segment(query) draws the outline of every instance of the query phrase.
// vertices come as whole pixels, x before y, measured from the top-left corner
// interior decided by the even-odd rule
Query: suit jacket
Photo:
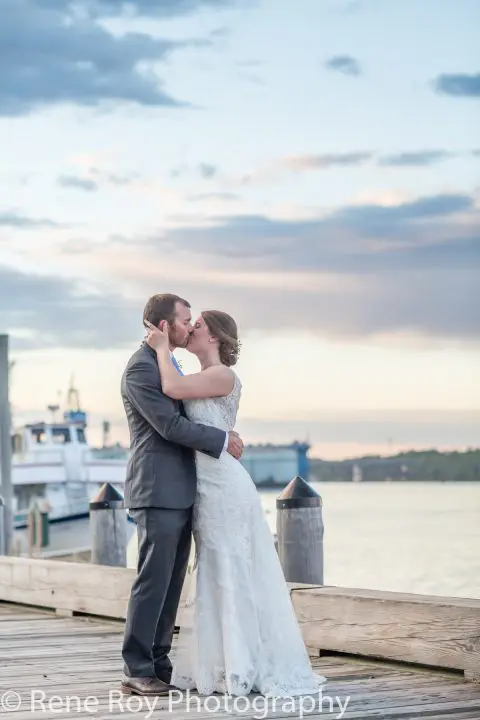
[[[157,507],[182,509],[190,507],[195,500],[196,482],[195,449],[218,459],[224,447],[225,432],[216,428],[192,422],[186,418],[183,403],[170,398],[162,392],[161,380],[155,351],[144,342],[128,361],[121,382],[121,394],[129,426],[131,455],[128,463],[125,485],[125,504],[126,508]]]

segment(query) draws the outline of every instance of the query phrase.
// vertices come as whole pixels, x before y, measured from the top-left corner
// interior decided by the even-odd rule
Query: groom
[[[137,526],[138,546],[137,576],[133,584],[129,601],[123,643],[124,674],[121,687],[124,693],[147,695],[166,695],[171,689],[172,664],[169,658],[177,610],[191,549],[192,509],[196,492],[196,472],[194,450],[200,451],[218,459],[224,449],[239,460],[243,451],[243,443],[237,433],[225,431],[188,421],[182,403],[171,399],[163,394],[155,351],[144,342],[129,360],[122,377],[121,391],[131,437],[131,451],[125,485],[125,504]],[[186,346],[193,330],[189,303],[176,295],[164,294],[151,297],[145,306],[143,318],[158,328],[162,320],[169,323],[170,350]]]

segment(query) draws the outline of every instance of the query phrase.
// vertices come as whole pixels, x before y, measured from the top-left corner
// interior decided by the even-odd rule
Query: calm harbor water
[[[323,499],[325,584],[342,586],[439,595],[480,598],[480,483],[313,483],[313,486]],[[87,519],[51,525],[50,550],[85,547],[89,545],[89,523]],[[276,500],[281,490],[263,490],[260,495],[271,530],[276,531]],[[128,566],[134,566],[136,561],[135,547],[130,543]],[[129,525],[132,534],[135,526]]]
[[[323,499],[324,543],[324,584],[417,593],[480,598],[480,483],[310,483]],[[262,502],[270,525],[274,530],[276,519],[276,497],[280,494],[276,491],[262,491]]]

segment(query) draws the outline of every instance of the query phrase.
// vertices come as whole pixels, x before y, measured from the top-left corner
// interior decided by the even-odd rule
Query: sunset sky
[[[480,445],[480,231],[480,98],[479,3],[472,0],[133,0],[2,0],[2,77],[0,88],[0,332],[9,332],[12,358],[11,396],[15,422],[43,418],[47,404],[64,400],[72,373],[90,419],[90,439],[99,442],[101,420],[112,421],[112,440],[129,440],[118,386],[125,362],[143,339],[142,309],[149,294],[173,291],[191,300],[194,315],[207,308],[223,309],[236,317],[243,348],[237,369],[244,386],[238,428],[247,442],[310,440],[313,455],[330,458],[425,447],[460,448]],[[186,372],[198,368],[195,357],[179,351]]]

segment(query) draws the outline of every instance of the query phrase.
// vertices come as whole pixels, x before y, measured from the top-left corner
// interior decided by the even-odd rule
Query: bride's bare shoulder
[[[240,378],[238,374],[231,368],[226,368],[230,371],[231,375],[231,378],[233,375],[233,382],[232,392],[233,394],[236,390],[239,394],[242,389],[242,383]]]
[[[223,364],[219,364],[209,368],[204,372],[208,372],[211,376],[213,380],[214,377],[217,381],[221,381],[223,386],[226,387],[230,386],[231,388],[229,392],[233,390],[239,381],[238,375],[234,372],[232,368]]]

